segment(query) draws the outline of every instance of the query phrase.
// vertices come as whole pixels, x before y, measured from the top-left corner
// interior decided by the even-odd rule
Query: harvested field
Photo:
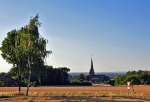
[[[131,93],[128,97],[128,94],[126,86],[115,87],[111,86],[102,86],[76,87],[59,87],[55,86],[49,87],[31,87],[30,89],[29,96],[31,97],[20,96],[16,96],[16,95],[18,92],[18,88],[16,87],[1,87],[0,90],[0,96],[4,96],[4,98],[1,98],[0,101],[13,102],[19,102],[26,101],[24,102],[33,101],[38,102],[36,101],[43,102],[69,102],[67,101],[74,102],[82,101],[85,102],[100,102],[103,100],[105,100],[107,102],[114,100],[117,102],[139,102],[147,101],[148,102],[150,101],[150,86],[141,85],[139,86],[134,86],[135,93]],[[22,93],[25,93],[25,89],[27,88],[22,88]],[[8,96],[10,98],[7,98]],[[7,97],[5,97],[6,95]]]

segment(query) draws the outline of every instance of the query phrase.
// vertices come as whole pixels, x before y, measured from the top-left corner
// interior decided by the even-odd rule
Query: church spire
[[[93,64],[93,61],[91,57],[91,68],[89,73],[91,76],[95,75]]]

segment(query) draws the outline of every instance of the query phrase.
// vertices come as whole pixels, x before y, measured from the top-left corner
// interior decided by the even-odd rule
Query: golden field
[[[135,93],[131,93],[128,97],[128,93],[127,88],[126,86],[120,86],[116,87],[110,86],[86,86],[82,87],[72,86],[65,87],[67,86],[61,86],[41,87],[32,87],[30,88],[29,97],[21,96],[16,96],[16,95],[18,92],[18,88],[16,87],[0,87],[0,96],[11,96],[8,98],[1,98],[0,101],[13,102],[31,101],[35,102],[39,101],[38,102],[76,102],[97,102],[96,100],[100,100],[101,99],[109,101],[109,100],[116,99],[117,102],[122,102],[120,101],[120,99],[123,101],[123,100],[128,99],[130,100],[133,99],[137,101],[134,102],[138,102],[137,100],[143,100],[147,100],[147,102],[150,102],[149,100],[150,98],[150,86],[142,85],[138,85],[140,86],[134,86]],[[24,86],[22,89],[22,93],[25,93],[26,88]],[[94,101],[87,101],[89,100],[93,99],[92,100]],[[124,102],[128,102],[126,101],[128,100],[124,101]],[[118,101],[117,100],[118,98]]]

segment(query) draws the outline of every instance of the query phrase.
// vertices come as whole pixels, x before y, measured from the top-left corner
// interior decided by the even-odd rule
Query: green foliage
[[[70,85],[76,85],[79,86],[77,85],[82,86],[91,86],[93,84],[86,79],[88,79],[87,76],[82,73],[80,75],[76,76],[71,76],[70,81]]]
[[[0,80],[0,86],[5,86],[5,83],[4,82]]]
[[[72,76],[70,80],[71,83],[81,83],[85,81],[87,81],[87,76],[85,76],[82,72],[80,75],[76,76]]]
[[[68,85],[77,86],[92,86],[92,83],[88,81],[83,81],[85,82],[72,82]]]
[[[86,79],[86,77],[82,72],[79,77],[81,82],[85,81]]]
[[[44,60],[51,51],[47,51],[46,48],[47,40],[42,37],[41,36],[39,33],[38,28],[40,25],[39,21],[38,20],[38,15],[34,16],[36,17],[31,18],[28,24],[24,26],[17,30],[13,30],[7,33],[7,37],[2,41],[2,45],[0,49],[2,53],[2,57],[9,63],[13,64],[13,68],[14,66],[16,69],[14,73],[16,73],[16,77],[13,78],[18,80],[19,92],[20,90],[21,84],[21,80],[24,78],[26,78],[29,87],[31,83],[30,84],[30,79],[32,71],[35,71],[37,74],[37,76],[40,76],[41,72],[41,68],[44,68],[41,66],[44,66]],[[26,77],[27,76],[29,77]],[[39,80],[40,82],[40,79]]]
[[[69,78],[68,73],[70,70],[69,68],[65,67],[54,68],[51,66],[45,66],[44,71],[43,69],[43,73],[41,77],[41,85],[64,85],[69,83],[69,79],[67,78]]]
[[[110,80],[105,84],[111,84],[109,85],[115,86],[115,81],[116,80],[112,79]]]
[[[123,85],[125,82],[125,76],[118,75],[114,77],[114,81],[115,79],[114,84],[114,85],[118,85],[116,86],[121,85]]]
[[[1,54],[2,56],[8,63],[15,64],[16,62],[15,49],[14,51],[15,45],[15,36],[17,35],[16,30],[13,30],[7,33],[7,37],[2,41],[2,45],[0,49],[2,53]]]
[[[81,81],[79,77],[80,76],[75,76],[71,78],[70,82],[73,83],[80,83]]]
[[[127,75],[125,80],[126,84],[128,81],[131,81],[132,84],[138,84],[136,85],[141,84],[143,83],[139,83],[141,82],[139,81],[143,79],[139,79],[139,76],[135,74],[131,74],[133,75]]]
[[[126,85],[129,80],[132,84],[136,85],[143,84],[150,84],[150,71],[144,71],[138,70],[140,71],[129,71],[124,75],[116,75],[114,78],[114,85]]]
[[[41,67],[42,70],[40,75],[38,74],[37,76],[37,71],[34,71],[34,69],[32,69],[31,78],[30,86],[39,86],[43,85],[41,86],[46,85],[62,85],[69,84],[68,73],[70,70],[69,68],[65,67],[54,68],[51,66],[44,65],[42,69]],[[17,70],[17,68],[12,68],[8,73],[9,76],[15,80],[17,80],[16,77],[17,77],[17,73],[15,73],[15,70]],[[22,78],[21,83],[22,86],[27,86],[28,82],[28,79],[27,81],[28,76],[24,75],[24,78]]]
[[[17,82],[11,78],[11,76],[7,73],[2,73],[4,72],[0,73],[0,87],[3,87],[8,86],[8,87],[12,86],[16,86],[17,84]]]

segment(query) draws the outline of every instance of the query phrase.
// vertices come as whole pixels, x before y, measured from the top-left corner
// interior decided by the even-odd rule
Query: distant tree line
[[[66,67],[53,68],[52,66],[45,66],[45,70],[44,70],[42,75],[41,78],[41,83],[38,85],[64,85],[69,84],[70,80],[69,82],[69,78],[68,71],[69,73],[70,69]]]
[[[87,80],[87,76],[82,73],[78,74],[80,75],[74,76],[70,75],[70,85],[71,85],[82,86],[80,85],[85,86],[91,86],[93,84]]]
[[[68,73],[70,70],[69,68],[65,67],[54,68],[51,66],[47,66],[47,65],[43,67],[40,75],[38,74],[36,73],[38,72],[33,71],[31,75],[31,86],[42,86],[57,85],[64,85],[69,84],[69,79],[68,75],[69,77]],[[16,72],[17,68],[13,68],[7,73],[0,73],[0,86],[18,86],[17,83],[17,74]],[[23,77],[25,78],[22,78],[21,82],[21,86],[25,86],[27,85],[27,81],[26,78],[27,76]]]
[[[94,84],[108,84],[110,82],[110,78],[108,76],[100,74],[94,75],[91,77],[91,76],[87,74],[87,75],[83,73],[78,74],[80,75],[71,76],[70,81],[72,84],[81,85],[88,86]]]
[[[150,84],[150,71],[144,71],[140,70],[138,71],[129,71],[124,75],[117,75],[112,79],[114,80],[111,80],[110,84],[115,85],[126,85],[129,80],[132,84],[137,85],[145,84],[144,85]]]

